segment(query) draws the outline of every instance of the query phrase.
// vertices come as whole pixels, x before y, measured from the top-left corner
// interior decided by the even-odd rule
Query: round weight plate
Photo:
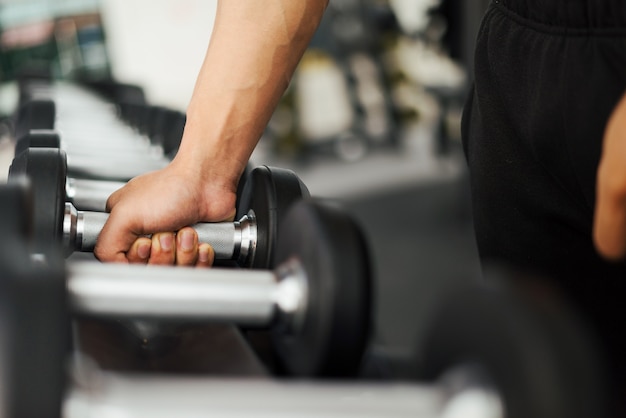
[[[160,134],[162,138],[162,143],[164,154],[173,158],[179,148],[186,122],[186,114],[173,110],[169,110],[164,114],[163,128]]]
[[[33,99],[21,105],[18,111],[14,133],[14,138],[19,138],[25,135],[30,131],[34,129],[54,129],[54,125],[56,114],[56,109],[55,104],[52,100],[42,99]]]
[[[29,148],[61,148],[61,143],[60,138],[57,132],[53,130],[33,130],[18,139],[15,148],[15,155],[17,155]]]
[[[308,293],[306,314],[301,324],[291,334],[277,329],[273,331],[273,340],[281,362],[288,374],[300,376],[345,377],[353,376],[358,372],[370,334],[372,307],[372,282],[367,245],[361,230],[347,214],[334,207],[325,206],[318,202],[302,201],[293,205],[285,219],[278,242],[277,263],[293,259],[299,260],[307,276]]]
[[[295,173],[289,170],[264,166],[259,166],[252,170],[247,179],[237,209],[237,220],[252,210],[256,218],[257,226],[257,242],[254,256],[250,266],[241,266],[257,269],[272,269],[275,265],[275,259],[276,239],[282,228],[282,221],[288,209],[294,202],[310,196],[308,190]]]
[[[65,382],[65,360],[70,333],[69,327],[70,321],[67,311],[65,278],[62,264],[54,257],[48,258],[45,266],[33,264],[27,239],[23,236],[12,236],[6,233],[15,229],[15,225],[28,222],[29,203],[25,203],[19,195],[23,190],[15,190],[20,185],[10,185],[0,187],[0,235],[0,271],[2,275],[0,282],[0,384],[0,417],[49,417],[52,411],[60,411]],[[8,206],[9,212],[4,211]]]
[[[8,183],[4,185],[0,188],[0,220],[2,220],[0,227],[0,236],[9,241],[13,239],[18,239],[30,242],[32,238],[32,217],[33,203],[32,196],[27,178],[24,176],[13,175],[8,179]]]
[[[11,166],[9,176],[11,177],[25,174],[30,180],[34,204],[33,223],[33,228],[35,251],[47,253],[51,247],[60,243],[62,238],[65,198],[65,188],[67,172],[65,155],[62,150],[50,148],[31,148],[16,156]]]
[[[500,397],[507,418],[580,418],[594,416],[605,416],[606,409],[604,368],[592,335],[585,328],[582,323],[555,293],[539,288],[526,292],[479,287],[454,291],[443,299],[439,309],[429,323],[421,354],[423,378],[434,379],[457,367],[469,365],[476,366],[487,375]]]
[[[252,166],[249,162],[245,168],[239,180],[237,190],[237,194],[236,207],[239,208],[245,186],[252,170]]]

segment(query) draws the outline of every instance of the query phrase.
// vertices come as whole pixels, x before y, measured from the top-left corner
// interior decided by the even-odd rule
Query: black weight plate
[[[257,243],[254,257],[250,267],[256,269],[272,269],[275,265],[275,259],[276,239],[282,228],[282,221],[288,209],[294,202],[310,196],[307,188],[293,171],[285,169],[262,166],[253,169],[246,181],[237,210],[237,219],[241,219],[250,209],[254,211],[257,223]]]
[[[0,375],[0,417],[48,417],[59,416],[65,384],[65,358],[68,347],[70,332],[69,327],[70,321],[67,312],[65,279],[62,264],[51,258],[45,267],[35,265],[31,262],[30,253],[25,237],[17,237],[4,234],[16,224],[28,223],[29,203],[19,209],[21,197],[15,200],[16,185],[0,186],[0,213],[6,214],[5,208],[10,205],[10,217],[0,216],[0,270],[1,274],[0,287]]]
[[[245,168],[239,180],[237,188],[237,194],[236,207],[239,208],[245,186],[252,170],[253,169],[251,163],[248,163]]]
[[[33,230],[35,251],[46,253],[52,248],[58,246],[62,238],[64,211],[66,196],[65,188],[67,172],[65,153],[59,149],[49,148],[31,148],[15,156],[9,171],[9,177],[26,175],[30,181],[32,190],[34,206],[33,221]]]
[[[59,134],[53,130],[31,130],[25,135],[19,138],[16,143],[14,155],[17,155],[29,148],[60,148],[61,143]]]
[[[285,218],[279,238],[277,252],[277,262],[281,263],[294,258],[300,261],[307,275],[308,293],[306,315],[300,327],[291,334],[279,329],[273,330],[273,340],[281,362],[288,373],[295,376],[346,377],[354,376],[358,372],[370,334],[372,319],[372,282],[367,245],[361,230],[351,217],[337,208],[309,200],[295,203]]]
[[[470,365],[479,366],[493,384],[500,395],[507,418],[581,418],[593,416],[606,416],[606,390],[603,364],[592,335],[578,318],[553,291],[537,288],[529,292],[475,287],[453,292],[446,296],[430,322],[421,353],[423,379],[435,379],[456,366]]]
[[[4,185],[0,188],[0,219],[2,222],[0,225],[0,236],[8,240],[13,239],[17,239],[30,241],[32,238],[32,222],[33,200],[28,179],[24,176],[13,175],[8,179],[8,183]]]
[[[160,134],[162,137],[162,144],[165,155],[166,155],[172,158],[176,155],[181,142],[186,122],[186,114],[173,110],[169,110],[164,114],[163,130]]]
[[[18,110],[16,119],[14,137],[19,138],[23,136],[33,129],[54,129],[54,125],[56,116],[56,109],[55,104],[52,100],[42,99],[34,99],[23,104]]]

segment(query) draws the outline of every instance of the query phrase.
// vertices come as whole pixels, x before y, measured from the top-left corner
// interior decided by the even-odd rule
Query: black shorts
[[[596,175],[605,125],[612,109],[626,90],[626,3],[622,0],[497,0],[490,5],[478,34],[475,61],[475,83],[464,112],[463,140],[470,171],[476,237],[482,261],[505,262],[553,279],[585,314],[599,332],[614,362],[624,376],[626,352],[626,263],[613,264],[603,261],[595,250],[592,241]]]

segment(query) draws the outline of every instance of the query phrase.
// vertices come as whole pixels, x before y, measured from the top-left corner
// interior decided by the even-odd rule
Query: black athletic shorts
[[[613,371],[619,376],[626,376],[626,263],[613,264],[603,261],[595,250],[592,241],[596,174],[605,126],[613,108],[626,91],[626,0],[496,0],[490,5],[478,33],[475,57],[475,83],[464,112],[463,125],[463,141],[470,172],[476,237],[482,261],[505,262],[554,280],[586,315],[599,333],[611,358]]]

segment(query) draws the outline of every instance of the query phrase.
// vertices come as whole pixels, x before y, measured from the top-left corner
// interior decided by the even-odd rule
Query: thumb
[[[118,216],[114,210],[109,217],[98,238],[94,250],[94,254],[97,259],[104,262],[118,262],[127,263],[128,261],[126,254],[129,250],[135,241],[141,234],[134,231],[132,227],[126,222],[122,216]]]

